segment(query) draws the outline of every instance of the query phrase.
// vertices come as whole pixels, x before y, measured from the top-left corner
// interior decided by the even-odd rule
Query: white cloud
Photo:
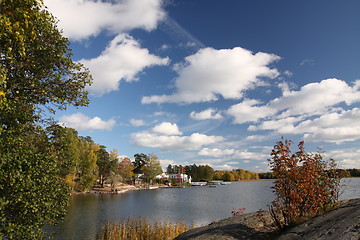
[[[197,150],[203,146],[216,143],[224,140],[224,138],[220,136],[210,136],[198,133],[194,133],[189,136],[169,135],[163,135],[156,133],[152,131],[144,131],[136,133],[131,135],[132,142],[136,145],[142,147],[159,148],[163,151],[167,151],[172,152],[176,151],[193,150]]]
[[[177,92],[172,95],[158,95],[143,97],[142,104],[171,102],[178,103],[189,103],[213,101],[217,100],[219,95],[226,99],[239,99],[243,97],[243,92],[256,86],[264,84],[260,77],[276,78],[279,74],[278,70],[269,68],[268,65],[280,59],[278,56],[260,52],[255,54],[243,48],[238,47],[231,49],[225,49],[217,50],[210,48],[200,49],[196,54],[186,57],[186,64],[178,64],[175,69],[179,76],[175,82]]]
[[[360,149],[356,148],[346,148],[342,149],[332,150],[328,152],[324,152],[327,157],[335,159],[338,164],[339,164],[339,168],[348,169],[356,168],[360,169]]]
[[[99,35],[101,31],[106,30],[114,34],[122,33],[136,28],[144,29],[149,31],[155,29],[159,21],[163,20],[166,15],[162,7],[162,0],[125,0],[112,2],[108,1],[95,0],[45,0],[45,4],[53,15],[59,19],[58,26],[64,30],[64,35],[74,40],[80,40]]]
[[[308,132],[304,136],[305,140],[310,141],[320,141],[340,143],[342,142],[360,140],[360,128],[359,124],[360,120],[360,108],[355,108],[350,110],[339,113],[332,113],[324,115],[316,119],[312,120],[308,120],[303,122],[297,126],[297,132]]]
[[[95,130],[110,130],[115,126],[116,122],[113,118],[107,121],[105,121],[98,117],[90,118],[87,116],[81,113],[77,113],[72,115],[64,116],[60,117],[59,120],[64,126],[73,128],[80,131],[86,130],[90,131]]]
[[[290,117],[265,121],[258,125],[250,125],[248,128],[249,131],[266,130],[271,130],[281,134],[304,134],[304,138],[306,141],[317,142],[321,141],[339,143],[349,141],[355,141],[360,139],[360,127],[358,123],[360,122],[360,108],[354,108],[349,110],[343,110],[340,112],[333,112],[327,113],[317,118],[304,120],[304,117]]]
[[[246,150],[240,151],[241,150],[229,149],[208,148],[204,148],[200,150],[198,154],[202,156],[214,157],[215,158],[223,157],[227,157],[227,159],[241,159],[260,160],[266,160],[269,156],[269,154],[265,154],[257,152],[250,152]]]
[[[148,124],[143,120],[139,119],[138,119],[130,119],[129,121],[132,126],[137,127],[144,126]]]
[[[221,113],[214,109],[210,108],[209,109],[199,112],[198,113],[194,111],[190,113],[190,117],[193,119],[199,120],[214,119],[223,119],[223,115],[222,117]]]
[[[297,119],[296,117],[310,117],[316,115],[322,115],[335,110],[333,107],[341,103],[344,103],[349,106],[354,103],[360,101],[360,93],[357,80],[353,86],[349,86],[345,81],[336,79],[327,79],[320,82],[312,83],[305,85],[298,91],[291,91],[288,85],[283,83],[278,85],[283,91],[283,96],[275,99],[264,105],[259,105],[262,103],[257,100],[247,99],[240,103],[232,106],[225,112],[234,117],[234,123],[239,124],[250,122],[256,122],[263,119],[276,116],[277,119],[273,120],[272,122],[264,123],[257,129],[253,126],[251,130],[266,129],[272,129],[265,125],[275,124],[275,122],[282,118],[287,118],[287,120],[279,120],[284,122],[293,121]],[[287,129],[283,128],[284,132]],[[288,118],[292,116],[294,118]]]
[[[299,122],[300,121],[304,119],[301,117],[289,117],[287,118],[270,120],[266,121],[264,121],[260,124],[258,126],[254,125],[250,125],[248,128],[249,131],[266,130],[275,130],[279,133],[287,134],[290,133],[294,133],[295,129],[294,123],[295,124]]]
[[[254,122],[258,121],[258,119],[264,118],[275,114],[276,110],[271,108],[268,106],[255,106],[261,104],[259,101],[251,99],[245,99],[244,101],[238,104],[232,106],[225,112],[228,114],[234,117],[234,121],[233,122],[237,124],[241,124],[247,122]]]
[[[230,155],[232,155],[236,152],[235,151],[234,149],[226,149],[222,150],[217,148],[211,148],[213,149],[208,148],[204,148],[200,150],[198,154],[203,156],[216,157],[214,158],[222,157]]]
[[[179,129],[176,123],[172,124],[174,123],[164,122],[162,123],[157,125],[151,130],[155,133],[161,134],[164,135],[182,135],[182,133]]]
[[[299,91],[284,91],[282,97],[274,99],[269,103],[270,107],[279,110],[277,111],[287,110],[284,114],[286,116],[294,115],[311,114],[311,115],[324,113],[324,110],[339,103],[345,103],[350,106],[352,103],[360,101],[360,93],[355,85],[354,87],[349,86],[345,81],[333,78],[331,79],[327,79],[320,82],[311,83],[303,86]]]
[[[168,62],[168,58],[163,58],[150,54],[148,50],[140,47],[140,44],[130,36],[126,34],[120,34],[114,38],[100,56],[92,59],[83,59],[79,61],[88,67],[93,77],[94,83],[88,88],[91,92],[97,95],[102,95],[111,91],[118,90],[121,79],[129,82],[138,80],[135,76],[145,68],[157,65],[166,65]]]

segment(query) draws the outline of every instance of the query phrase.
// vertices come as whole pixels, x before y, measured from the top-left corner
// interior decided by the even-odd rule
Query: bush
[[[303,141],[298,144],[299,151],[291,155],[291,151],[290,147],[293,141],[278,141],[271,153],[270,165],[272,172],[276,178],[275,183],[274,190],[276,197],[270,208],[273,217],[279,229],[281,229],[293,223],[298,223],[332,208],[337,204],[341,177],[339,171],[336,171],[337,165],[333,159],[329,161],[324,161],[321,153],[306,153],[304,147]]]

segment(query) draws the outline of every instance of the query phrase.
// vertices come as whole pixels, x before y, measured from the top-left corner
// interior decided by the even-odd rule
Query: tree
[[[41,128],[29,125],[26,129],[23,129],[23,134],[16,137],[10,134],[2,134],[0,141],[1,148],[0,157],[0,232],[3,239],[39,239],[43,237],[42,225],[46,224],[53,224],[62,219],[65,213],[68,199],[68,190],[64,181],[60,176],[60,172],[55,157],[51,154],[53,150],[44,132]]]
[[[54,154],[56,158],[58,165],[60,169],[60,176],[64,178],[70,174],[73,175],[75,174],[76,168],[80,161],[80,155],[79,140],[77,131],[71,128],[66,128],[61,126],[57,124],[51,124],[47,129],[50,141],[54,148]]]
[[[134,174],[139,174],[143,173],[143,167],[148,163],[149,159],[149,158],[146,154],[142,153],[140,154],[135,154],[134,157],[135,158],[133,162],[134,169],[132,170]]]
[[[100,146],[100,149],[96,152],[97,156],[97,160],[98,172],[99,182],[102,188],[103,187],[104,187],[105,180],[111,175],[111,172],[115,166],[114,165],[110,158],[110,154],[107,151],[105,146]]]
[[[134,174],[132,170],[133,170],[133,166],[131,161],[127,156],[120,161],[118,168],[118,171],[124,181],[129,180],[133,177],[133,173]]]
[[[151,184],[155,179],[156,176],[162,173],[162,169],[160,163],[157,156],[154,154],[152,153],[147,155],[149,160],[147,162],[143,167],[143,172],[146,177],[147,182]]]
[[[170,163],[167,167],[167,172],[166,170],[167,174],[174,174],[175,172],[173,167]]]
[[[311,217],[320,213],[325,210],[333,207],[336,203],[338,199],[339,187],[341,175],[336,170],[336,164],[334,160],[330,160],[330,162],[324,161],[320,153],[313,154],[305,152],[303,141],[298,144],[299,151],[291,155],[291,151],[290,147],[293,141],[284,140],[277,143],[271,153],[270,166],[273,173],[276,178],[274,189],[277,198],[273,201],[272,214],[279,228],[301,220],[306,217]],[[282,223],[277,216],[276,212],[281,212],[284,219]]]
[[[84,190],[90,188],[94,185],[96,180],[97,160],[97,156],[96,151],[98,150],[98,146],[94,143],[90,137],[79,137],[78,147],[80,151],[80,160],[76,170],[77,180],[77,188],[80,190]]]
[[[54,224],[64,216],[68,192],[64,180],[61,176],[57,162],[53,155],[54,149],[40,126],[46,123],[42,121],[42,112],[45,107],[52,113],[57,109],[66,109],[67,105],[84,106],[88,104],[87,92],[84,87],[91,83],[91,77],[88,71],[81,65],[72,61],[68,41],[56,27],[56,21],[49,13],[40,0],[1,0],[0,5],[0,237],[7,239],[37,239],[43,236],[42,225],[47,224]]]

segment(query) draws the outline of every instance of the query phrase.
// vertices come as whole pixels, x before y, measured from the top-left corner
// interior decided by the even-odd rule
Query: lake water
[[[130,191],[120,194],[80,194],[71,197],[70,201],[69,212],[64,222],[54,228],[56,233],[55,239],[61,239],[72,240],[70,239],[82,240],[93,239],[99,229],[106,223],[110,221],[117,221],[123,218],[132,217],[142,217],[151,220],[161,220],[184,221],[198,225],[204,225],[214,221],[230,217],[232,209],[246,208],[245,212],[252,212],[262,209],[267,209],[269,204],[273,201],[274,195],[271,188],[273,185],[273,181],[244,181],[240,182],[233,182],[229,185],[222,185],[214,188],[205,186],[201,187],[175,188],[148,190]],[[340,199],[360,198],[360,178],[352,178],[342,181],[346,186]]]

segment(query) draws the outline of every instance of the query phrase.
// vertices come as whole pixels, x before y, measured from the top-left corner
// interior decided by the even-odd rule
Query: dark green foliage
[[[131,171],[136,174],[140,174],[144,171],[143,170],[142,168],[149,162],[149,158],[146,154],[142,153],[140,154],[135,154],[134,157],[135,158],[133,162],[134,169]]]
[[[264,173],[258,173],[260,179],[275,179],[275,178],[272,172],[268,172]]]
[[[211,167],[207,165],[201,165],[197,166],[196,164],[192,164],[194,165],[180,166],[174,165],[173,168],[176,174],[177,173],[182,173],[190,175],[192,179],[192,181],[198,181],[205,180],[209,181],[213,180],[214,174],[214,169]]]
[[[0,155],[0,234],[9,239],[37,239],[43,237],[42,226],[45,224],[54,224],[64,216],[67,204],[68,196],[68,189],[65,183],[60,177],[60,173],[54,156],[51,154],[53,150],[45,134],[40,128],[31,126],[24,128],[20,135],[9,132],[3,133],[0,139],[0,144],[1,148]]]
[[[109,177],[112,171],[114,171],[116,163],[110,159],[110,155],[107,151],[105,146],[100,146],[100,150],[96,151],[97,158],[97,162],[96,163],[98,167],[98,171],[99,181],[100,184],[103,188],[105,180]]]
[[[43,237],[42,226],[46,224],[52,224],[60,220],[64,214],[67,201],[68,190],[62,177],[65,173],[65,163],[58,160],[56,150],[40,127],[46,124],[43,120],[42,111],[44,107],[53,112],[57,109],[66,109],[67,105],[84,106],[88,104],[87,92],[84,87],[91,82],[91,77],[86,69],[71,60],[71,53],[68,47],[69,42],[56,27],[56,21],[47,11],[40,0],[0,0],[0,7],[0,237],[7,239],[38,239]]]

